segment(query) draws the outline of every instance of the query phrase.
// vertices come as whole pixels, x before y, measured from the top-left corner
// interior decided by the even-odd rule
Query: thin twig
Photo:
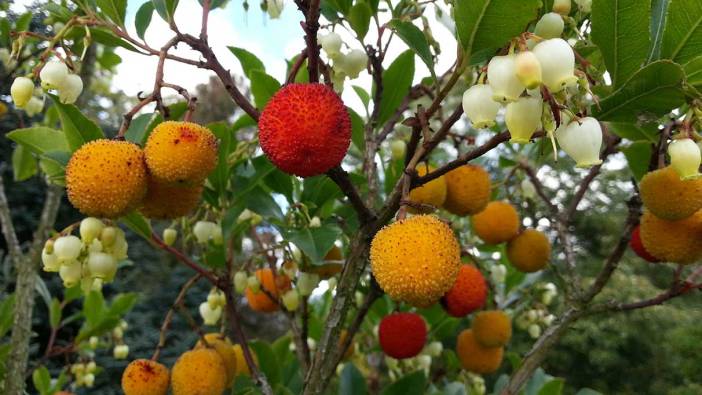
[[[151,358],[152,361],[157,361],[160,355],[160,353],[166,342],[166,335],[171,325],[174,313],[176,308],[181,305],[188,291],[202,276],[198,272],[186,282],[182,287],[175,300],[167,312],[159,332],[159,341],[155,350]]]

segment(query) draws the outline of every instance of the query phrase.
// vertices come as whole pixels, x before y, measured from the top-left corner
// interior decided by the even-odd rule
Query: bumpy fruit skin
[[[474,230],[478,237],[486,243],[493,245],[508,241],[518,235],[520,221],[519,216],[516,210],[510,203],[501,201],[493,201],[488,204],[485,209],[472,217],[472,222]]]
[[[218,333],[207,333],[204,337],[211,349],[215,350],[221,358],[225,366],[227,379],[227,387],[231,386],[236,376],[237,368],[237,357],[233,347],[229,339]],[[201,340],[196,343],[195,349],[207,347]]]
[[[238,344],[234,344],[232,348],[235,354],[236,358],[236,370],[235,377],[242,375],[250,376],[250,370],[248,365],[245,359],[242,347]],[[253,360],[256,366],[259,366],[257,355],[251,349]]]
[[[264,289],[269,293],[277,298],[283,292],[290,288],[290,279],[284,275],[279,275],[274,278],[273,272],[269,268],[256,270],[255,275],[261,284],[262,289]],[[273,300],[263,291],[255,292],[249,287],[247,287],[245,293],[249,305],[252,310],[263,312],[276,312],[280,307],[277,302]]]
[[[338,95],[330,88],[322,84],[289,84],[278,91],[271,99],[262,112],[258,123],[260,144],[265,154],[278,168],[287,173],[303,177],[319,175],[340,164],[349,148],[351,136],[351,121],[347,110]]]
[[[74,152],[66,168],[66,182],[69,201],[83,214],[94,217],[115,218],[120,216],[137,207],[146,194],[147,188],[147,173],[142,150],[136,145],[131,142],[99,139],[87,143]]]
[[[169,381],[169,370],[163,365],[154,361],[143,359],[138,359],[131,362],[126,368],[123,373],[121,381],[122,389],[125,395],[166,395],[168,391]]]
[[[522,272],[529,273],[538,271],[544,268],[548,263],[551,252],[551,246],[549,241],[545,234],[534,229],[527,229],[507,243],[507,255],[510,262],[515,268]]]
[[[508,315],[502,311],[496,310],[478,312],[473,320],[471,330],[476,341],[485,347],[500,347],[506,345],[511,338],[512,332],[511,320]]]
[[[644,248],[652,255],[662,261],[684,264],[694,263],[702,257],[702,209],[690,217],[676,221],[670,221],[656,217],[649,211],[645,211],[641,219],[640,230]]]
[[[503,356],[503,347],[493,347],[491,348],[485,347],[476,341],[472,330],[466,329],[459,334],[456,346],[456,353],[464,369],[479,374],[487,374],[495,372],[501,364]]]
[[[428,215],[419,215],[398,221],[380,230],[373,239],[370,251],[371,269],[381,288],[394,300],[405,302],[416,307],[426,307],[434,303],[452,287],[457,276],[460,264],[460,250],[459,245],[450,227],[436,217]]]
[[[163,183],[186,185],[196,185],[202,183],[217,164],[218,144],[216,137],[209,129],[191,122],[169,121],[158,124],[149,136],[144,149],[146,162],[153,178]]]
[[[172,369],[172,377],[171,382],[173,395],[221,395],[225,388],[227,383],[227,372],[223,361],[219,354],[215,350],[207,348],[198,348],[184,353],[179,357]]]
[[[671,167],[670,166],[647,173],[642,179],[639,187],[641,196],[644,206],[656,216],[662,219],[673,221],[689,217],[697,211],[702,208],[702,179],[681,180],[680,175]]]
[[[641,258],[649,262],[655,263],[660,261],[660,260],[648,252],[644,246],[641,238],[640,229],[640,224],[632,232],[630,242],[629,244],[632,250]]]
[[[146,197],[144,198],[140,210],[143,215],[152,219],[173,219],[182,217],[188,214],[197,206],[200,201],[203,189],[203,185],[199,184],[192,186],[183,186],[164,183],[160,182],[149,177]]]
[[[476,214],[485,209],[490,199],[491,185],[489,174],[484,168],[476,165],[467,165],[456,168],[444,175],[446,181],[447,191],[446,199],[443,207],[450,212],[456,215],[463,216]]]
[[[454,317],[463,317],[484,306],[488,291],[487,285],[485,279],[480,271],[474,265],[462,265],[454,283],[452,287],[441,299],[441,303],[448,314]]]
[[[395,313],[384,317],[380,323],[378,332],[380,345],[386,355],[398,359],[410,358],[419,354],[422,350],[425,344],[427,336],[427,328],[424,319],[419,315],[415,313]]]
[[[444,204],[447,194],[446,179],[442,176],[414,189],[410,190],[409,199],[414,203],[428,205],[435,207],[440,207]],[[416,169],[419,177],[421,177],[434,170],[434,167],[424,164],[419,164]],[[411,208],[411,212],[421,212],[421,209]]]

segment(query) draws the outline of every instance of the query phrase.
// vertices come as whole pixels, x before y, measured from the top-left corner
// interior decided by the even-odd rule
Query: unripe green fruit
[[[538,87],[542,81],[542,75],[541,66],[535,55],[530,51],[524,51],[516,55],[515,62],[516,75],[522,84],[526,86],[527,89],[533,89]]]
[[[111,255],[100,252],[91,252],[88,257],[88,269],[93,278],[105,279],[114,277],[117,267],[117,260]]]
[[[61,265],[59,271],[59,277],[63,280],[63,284],[65,288],[71,288],[79,283],[81,279],[82,275],[82,266],[80,262],[76,260],[65,262]]]
[[[668,153],[671,159],[671,165],[672,167],[682,179],[689,179],[699,177],[699,168],[702,161],[702,157],[699,146],[691,139],[687,138],[681,139],[673,140],[668,147]]]
[[[60,87],[64,82],[68,75],[68,69],[66,65],[62,62],[58,61],[51,61],[46,63],[40,72],[40,78],[43,86],[50,89],[55,89]]]
[[[248,278],[246,273],[242,271],[238,271],[234,276],[234,281],[233,279],[235,290],[236,292],[242,294],[245,290],[248,284]]]
[[[552,10],[557,13],[563,15],[568,15],[570,12],[572,4],[571,5],[571,0],[554,0],[553,6]]]
[[[78,237],[72,235],[59,237],[54,243],[54,254],[62,261],[71,261],[77,259],[80,254],[83,245],[81,241]]]
[[[173,245],[177,238],[177,230],[176,230],[172,228],[168,228],[163,231],[163,240],[165,244],[169,246]]]
[[[391,156],[393,160],[403,160],[405,155],[406,149],[406,144],[403,140],[395,139],[391,142],[390,146],[391,150]]]
[[[559,38],[563,32],[565,24],[561,15],[557,13],[553,12],[543,15],[537,23],[534,29],[534,34],[544,39]]]
[[[541,122],[542,106],[542,99],[531,97],[520,97],[516,102],[508,103],[505,115],[505,122],[511,136],[511,142],[523,144],[528,143],[533,135],[539,127]]]
[[[282,300],[283,304],[288,311],[296,311],[299,306],[300,301],[299,300],[299,295],[297,290],[291,289],[282,295]]]
[[[74,104],[81,93],[83,89],[83,83],[81,79],[78,75],[74,74],[70,74],[65,77],[62,84],[57,87],[61,103],[66,104]]]
[[[13,101],[17,107],[21,108],[25,106],[31,100],[34,89],[34,84],[31,79],[24,77],[17,77],[13,82],[11,88],[11,94]]]
[[[95,238],[99,237],[102,231],[105,226],[103,222],[96,218],[92,217],[87,217],[81,221],[79,231],[81,238],[85,244],[90,244]]]

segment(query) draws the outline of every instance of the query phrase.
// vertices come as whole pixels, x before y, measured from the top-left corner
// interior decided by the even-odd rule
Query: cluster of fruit
[[[357,49],[352,49],[347,53],[342,53],[342,39],[340,35],[334,32],[324,34],[318,34],[318,41],[328,58],[333,61],[332,69],[333,74],[332,78],[335,89],[340,93],[343,89],[343,85],[346,78],[353,79],[357,78],[360,72],[367,68],[368,61],[368,56],[363,50]]]
[[[101,289],[103,284],[113,281],[117,270],[118,262],[127,259],[128,244],[123,231],[118,226],[108,226],[97,218],[89,217],[82,220],[79,227],[79,237],[71,234],[74,227],[70,227],[59,235],[46,241],[42,254],[43,270],[47,272],[58,272],[66,289],[80,284],[84,292]]]
[[[691,139],[684,136],[674,139],[669,146],[670,165],[648,173],[643,177],[639,185],[640,195],[645,208],[640,225],[634,230],[631,240],[631,247],[642,258],[651,262],[672,262],[682,264],[691,264],[702,258],[702,188],[702,180],[699,171],[701,161],[700,146]]]
[[[99,139],[87,143],[74,152],[66,168],[66,183],[70,202],[84,214],[97,217],[116,218],[136,209],[149,218],[168,219],[180,217],[189,213],[198,203],[202,194],[204,181],[217,164],[217,139],[209,129],[193,123],[168,121],[160,124],[151,132],[143,150],[138,145],[126,141]]]
[[[69,104],[74,103],[83,90],[83,83],[80,77],[76,74],[70,73],[66,64],[60,61],[50,61],[45,64],[41,70],[39,75],[41,82],[41,86],[45,91],[54,90],[58,93],[60,103]],[[43,89],[36,89],[33,80],[28,77],[16,77],[11,86],[11,95],[16,107],[24,109],[30,117],[41,112],[44,106]]]
[[[243,375],[251,375],[245,359],[242,347],[238,344],[233,345],[229,339],[218,333],[208,333],[197,343],[193,349],[182,354],[173,366],[171,371],[165,366],[153,360],[139,359],[132,361],[123,372],[121,384],[125,395],[166,395],[170,386],[173,395],[211,394],[221,394],[226,389],[231,387],[236,377]],[[258,363],[254,355],[254,363]]]

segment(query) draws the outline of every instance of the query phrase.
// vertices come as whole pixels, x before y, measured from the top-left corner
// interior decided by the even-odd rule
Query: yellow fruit
[[[507,243],[507,256],[512,265],[521,272],[529,273],[538,271],[544,268],[548,263],[551,252],[551,246],[549,241],[545,234],[534,229],[527,229]]]
[[[427,215],[419,215],[398,221],[385,227],[377,233],[372,242],[370,251],[371,269],[380,286],[392,299],[410,304],[417,307],[426,307],[438,301],[454,284],[460,265],[460,247],[450,227],[435,216]]]
[[[702,209],[702,179],[681,180],[677,172],[669,166],[664,168],[648,173],[643,177],[639,185],[640,195],[644,205],[651,213],[660,218],[665,220],[674,221],[689,217],[700,209]]]
[[[185,185],[196,185],[202,183],[216,165],[218,144],[215,136],[208,128],[189,122],[168,121],[160,124],[152,131],[146,143],[144,150],[147,165],[152,176],[161,182]]]
[[[409,194],[409,200],[414,203],[418,204],[429,205],[437,208],[442,206],[445,202],[447,190],[445,178],[441,176],[419,187],[412,189]],[[419,164],[416,169],[419,177],[421,177],[434,170],[434,168],[426,164]],[[421,212],[426,210],[410,208],[410,212]]]
[[[131,362],[126,368],[123,373],[121,381],[122,389],[125,395],[166,395],[168,390],[169,382],[169,373],[167,368],[163,365],[154,361],[143,359],[139,359]]]
[[[234,344],[232,348],[235,354],[236,358],[236,372],[235,377],[242,375],[250,376],[251,373],[248,365],[245,359],[242,347],[238,344]],[[256,355],[252,349],[252,355],[254,362],[257,367],[259,366],[258,359]]]
[[[173,395],[220,395],[225,389],[227,381],[227,372],[223,361],[219,354],[215,350],[207,348],[200,348],[183,353],[178,359],[172,369],[172,378],[171,382]]]
[[[508,241],[518,235],[520,222],[519,216],[516,210],[510,203],[501,201],[494,201],[489,203],[485,209],[472,217],[472,222],[474,230],[478,237],[483,240],[486,244],[497,244]]]
[[[450,212],[458,216],[473,215],[485,209],[490,199],[491,193],[491,184],[489,175],[485,169],[476,165],[466,165],[455,169],[445,174],[447,189],[446,199],[443,207]]]
[[[511,338],[512,332],[511,319],[502,311],[497,310],[478,312],[472,322],[472,332],[475,339],[481,345],[485,347],[498,347],[506,345]]]
[[[88,216],[110,218],[116,218],[137,207],[146,194],[147,184],[147,175],[143,152],[137,145],[129,142],[104,139],[98,139],[85,144],[74,152],[66,168],[66,183],[69,201],[82,213]]]
[[[645,250],[662,261],[684,264],[690,264],[702,258],[702,209],[690,217],[676,221],[670,221],[656,217],[649,211],[645,211],[641,219],[640,234]]]
[[[475,340],[472,330],[466,329],[461,332],[458,337],[456,347],[456,353],[464,369],[479,374],[487,374],[495,372],[501,364],[503,356],[503,347],[495,347],[489,348],[483,346]]]
[[[227,387],[231,386],[236,376],[237,368],[237,356],[229,339],[218,333],[207,333],[204,337],[210,347],[216,351],[221,357],[227,372]],[[194,348],[203,348],[207,347],[200,339]]]
[[[173,219],[182,217],[188,214],[197,206],[200,201],[204,187],[202,185],[186,186],[173,185],[159,182],[149,177],[147,192],[139,211],[145,216],[152,219]]]

